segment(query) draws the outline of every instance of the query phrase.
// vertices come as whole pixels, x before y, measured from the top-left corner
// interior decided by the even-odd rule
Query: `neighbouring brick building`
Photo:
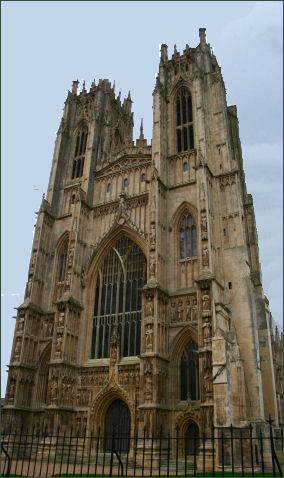
[[[190,436],[194,431],[209,432],[212,425],[244,427],[250,423],[262,425],[270,413],[278,427],[283,399],[282,370],[282,340],[272,329],[271,315],[262,285],[253,201],[246,188],[236,106],[228,106],[221,69],[206,39],[205,29],[199,29],[200,42],[196,48],[186,47],[182,54],[177,51],[169,59],[166,44],[161,46],[159,71],[153,93],[153,136],[151,146],[144,137],[142,123],[139,138],[133,142],[133,114],[130,94],[122,101],[108,80],[93,82],[89,90],[78,91],[78,81],[74,81],[66,100],[62,119],[57,134],[47,194],[42,201],[36,224],[24,302],[18,308],[4,410],[4,423],[12,422],[14,426],[47,424],[50,430],[60,426],[108,431],[116,424],[124,431],[141,431],[144,426],[155,432],[162,426],[172,433],[178,424],[182,436]]]

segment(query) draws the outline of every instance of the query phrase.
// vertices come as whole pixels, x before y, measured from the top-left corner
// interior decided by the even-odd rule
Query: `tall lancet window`
[[[179,227],[179,232],[180,254],[181,259],[189,258],[197,256],[197,238],[196,227],[193,221],[192,215],[188,212],[182,216]]]
[[[96,279],[93,324],[93,330],[91,352],[91,358],[104,358],[109,357],[110,347],[110,339],[114,329],[118,332],[120,339],[120,350],[121,356],[135,356],[140,354],[142,294],[142,288],[146,281],[146,262],[144,254],[138,246],[128,238],[123,235],[109,251],[102,264],[98,272]]]
[[[65,278],[66,267],[68,248],[68,239],[66,239],[63,244],[62,244],[58,253],[58,257],[57,276],[57,282],[63,282]]]
[[[196,343],[191,339],[186,346],[184,350],[181,358],[180,367],[180,400],[198,400],[199,396],[199,391],[198,352],[198,348]]]
[[[83,175],[85,156],[87,141],[88,131],[87,127],[83,126],[84,127],[81,127],[77,133],[75,147],[75,151],[72,170],[72,179],[80,177]]]
[[[181,87],[178,91],[176,97],[176,137],[177,151],[180,152],[189,150],[194,148],[193,116],[192,113],[192,101],[191,96],[187,88]]]

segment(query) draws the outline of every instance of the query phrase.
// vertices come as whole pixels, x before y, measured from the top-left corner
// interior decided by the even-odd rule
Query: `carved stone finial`
[[[72,93],[76,95],[77,95],[78,88],[79,84],[79,80],[78,79],[74,81],[73,80],[72,87]]]
[[[164,62],[168,61],[168,46],[166,44],[162,44],[161,47],[161,51],[160,49],[161,55],[161,61]]]
[[[143,118],[141,118],[140,130],[140,134],[139,138],[140,140],[144,140],[143,127]]]
[[[178,53],[177,48],[175,43],[174,48],[174,54],[177,55]]]
[[[82,92],[85,93],[86,93],[86,89],[85,80],[83,82]]]
[[[199,28],[199,32],[200,44],[205,44],[206,42],[206,28]]]

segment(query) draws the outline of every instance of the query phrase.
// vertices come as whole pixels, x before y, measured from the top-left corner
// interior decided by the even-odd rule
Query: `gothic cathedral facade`
[[[78,81],[74,81],[66,100],[62,119],[57,134],[47,194],[42,200],[36,223],[24,302],[18,308],[4,410],[4,421],[16,427],[46,424],[51,430],[59,426],[87,429],[96,434],[99,426],[105,433],[117,420],[132,433],[146,427],[154,433],[162,426],[172,433],[177,425],[184,435],[190,425],[201,432],[210,431],[213,424],[219,427],[245,427],[249,424],[262,424],[270,413],[277,426],[281,420],[282,378],[275,368],[268,301],[263,293],[253,201],[246,189],[236,107],[227,105],[225,88],[220,67],[206,39],[205,29],[199,29],[200,42],[196,48],[186,47],[182,54],[177,51],[169,59],[166,44],[161,46],[159,69],[153,93],[153,138],[150,146],[144,138],[142,123],[139,140],[133,141],[133,114],[130,94],[122,101],[108,80],[93,82],[89,90],[78,91]]]

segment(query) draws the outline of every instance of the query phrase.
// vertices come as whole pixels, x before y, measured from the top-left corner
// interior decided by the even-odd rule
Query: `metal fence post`
[[[180,427],[176,426],[176,477],[178,474],[178,462],[179,448],[178,444],[179,436],[179,428]]]
[[[215,476],[215,432],[214,423],[212,426],[212,474],[214,478]]]
[[[231,467],[232,475],[234,478],[234,453],[233,438],[233,426],[231,423],[230,428],[230,437],[231,453]]]

